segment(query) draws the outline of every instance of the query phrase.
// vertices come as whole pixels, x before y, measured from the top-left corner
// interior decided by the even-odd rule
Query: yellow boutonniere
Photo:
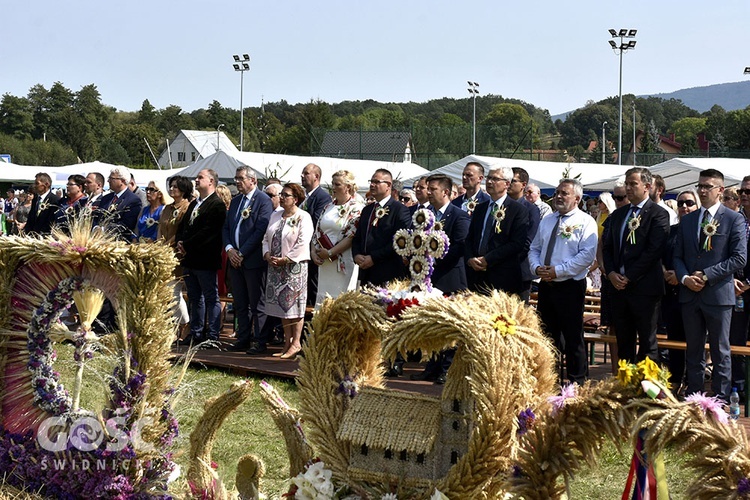
[[[631,217],[628,221],[627,224],[629,231],[626,240],[631,244],[636,245],[636,239],[635,232],[640,226],[641,220],[641,216],[639,215],[635,217]]]
[[[375,217],[372,224],[373,227],[377,227],[378,221],[389,213],[389,208],[387,207],[378,207],[375,211]]]

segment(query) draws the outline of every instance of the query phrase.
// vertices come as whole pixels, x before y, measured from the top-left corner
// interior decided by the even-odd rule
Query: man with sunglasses
[[[745,222],[742,216],[719,203],[724,190],[724,175],[716,169],[709,169],[700,172],[697,188],[702,208],[684,216],[680,222],[675,245],[674,261],[676,277],[682,285],[679,295],[687,345],[686,356],[687,395],[702,392],[704,388],[705,358],[705,340],[707,331],[713,368],[711,384],[715,396],[725,402],[729,401],[731,386],[730,328],[732,312],[736,302],[734,274],[745,267],[747,259],[747,238]]]
[[[632,363],[648,358],[658,362],[658,351],[656,333],[660,302],[665,292],[661,258],[665,250],[669,233],[669,214],[649,198],[653,179],[648,168],[634,167],[625,172],[625,190],[630,203],[617,209],[611,214],[608,234],[602,245],[602,253],[607,276],[614,289],[611,306],[612,320],[615,330],[619,358]],[[636,344],[639,349],[636,356]]]

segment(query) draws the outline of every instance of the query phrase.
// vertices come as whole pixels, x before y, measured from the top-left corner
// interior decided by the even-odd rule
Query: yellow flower
[[[516,321],[508,316],[506,313],[501,313],[493,318],[493,328],[499,333],[504,336],[507,335],[512,335],[516,333]]]
[[[642,374],[644,379],[655,381],[659,380],[659,375],[661,371],[659,367],[654,361],[649,358],[647,358],[637,364],[638,371]]]
[[[626,360],[621,359],[619,362],[619,367],[617,375],[618,380],[624,385],[629,385],[634,378],[635,374],[635,366],[631,364]]]

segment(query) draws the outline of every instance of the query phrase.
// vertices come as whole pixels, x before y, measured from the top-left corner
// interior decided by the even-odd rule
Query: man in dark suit
[[[476,208],[477,204],[490,201],[490,196],[482,190],[481,184],[484,179],[485,169],[481,163],[475,162],[468,162],[464,168],[462,174],[462,185],[465,190],[465,193],[455,198],[451,203],[460,208],[471,216]]]
[[[36,174],[33,188],[35,195],[32,201],[25,229],[25,234],[33,234],[43,236],[49,234],[55,219],[55,215],[60,205],[61,198],[50,191],[51,179],[47,173],[41,172]]]
[[[413,215],[419,208],[428,208],[430,204],[428,189],[428,176],[421,176],[413,185],[413,189],[417,202],[417,203],[409,207],[410,214]]]
[[[101,198],[97,209],[94,213],[96,223],[100,226],[112,231],[118,238],[130,241],[134,236],[135,230],[142,206],[140,199],[129,189],[130,173],[126,167],[117,166],[110,171],[108,181],[111,192]]]
[[[507,190],[513,177],[513,171],[507,167],[501,167],[490,171],[487,177],[487,191],[491,198],[490,202],[485,202],[478,205],[472,217],[465,247],[465,256],[469,289],[479,293],[487,293],[491,289],[501,290],[507,293],[520,295],[523,291],[523,278],[521,272],[521,263],[529,248],[528,238],[529,215],[526,209],[507,195]]]
[[[401,258],[395,251],[393,247],[393,236],[397,230],[408,228],[411,223],[408,208],[390,196],[391,192],[392,176],[387,169],[377,169],[370,180],[370,192],[376,201],[364,207],[361,214],[359,224],[352,245],[352,253],[354,257],[354,261],[360,268],[359,277],[362,284],[381,286],[390,281],[397,279],[404,279],[407,275],[407,269]]]
[[[634,363],[649,357],[658,362],[658,349],[656,335],[660,303],[665,291],[662,257],[669,237],[669,214],[661,207],[650,199],[649,194],[653,181],[650,171],[646,168],[634,167],[625,172],[625,189],[630,203],[615,210],[610,216],[610,230],[602,248],[604,263],[604,268],[608,270],[607,277],[614,288],[612,299],[612,321],[616,332],[619,358]],[[636,357],[636,343],[639,349]]]
[[[465,239],[468,233],[470,217],[458,207],[450,203],[450,199],[453,183],[450,178],[442,174],[434,174],[427,178],[427,188],[429,201],[437,222],[449,238],[449,249],[446,256],[435,261],[432,282],[433,286],[448,295],[467,289],[467,283],[463,256]],[[433,380],[437,384],[444,384],[446,380],[446,374],[452,362],[455,351],[455,347],[444,351],[430,360],[422,373],[412,375],[411,380]]]
[[[221,327],[221,309],[219,299],[217,273],[222,264],[222,230],[227,212],[225,204],[215,192],[219,177],[212,169],[204,169],[199,172],[195,180],[196,188],[200,196],[191,202],[178,228],[176,237],[178,254],[183,255],[181,260],[185,274],[185,283],[188,295],[190,316],[190,334],[182,343],[198,342],[204,340],[218,340]]]
[[[745,268],[737,272],[734,277],[736,301],[732,316],[730,330],[730,345],[745,346],[748,339],[748,324],[750,320],[750,307],[748,303],[750,299],[750,258],[746,258]],[[745,218],[746,232],[750,238],[750,175],[743,177],[742,183],[738,191],[741,205],[740,212]],[[745,356],[732,356],[731,362],[732,368],[732,386],[738,388],[739,392],[744,392],[749,388],[745,388]],[[747,251],[750,255],[750,245]]]
[[[330,195],[324,188],[320,187],[322,172],[319,166],[312,163],[306,165],[301,174],[301,183],[306,192],[306,200],[299,206],[311,216],[313,228],[317,228],[318,221],[326,205],[330,204],[332,200]],[[314,306],[316,301],[318,280],[318,266],[313,262],[309,260],[308,267],[308,285],[307,306]]]
[[[253,355],[265,352],[267,339],[261,337],[261,329],[258,305],[261,297],[266,265],[262,253],[262,241],[273,210],[273,205],[270,197],[257,187],[257,180],[254,171],[248,167],[242,166],[237,169],[234,177],[239,194],[232,199],[223,227],[223,243],[229,264],[227,271],[231,280],[235,314],[237,318],[237,340],[230,349],[235,351],[246,350]],[[251,338],[255,344],[251,347]]]
[[[103,188],[105,180],[102,174],[98,172],[91,172],[86,177],[85,192],[88,198],[87,206],[94,208],[98,207],[103,196]]]
[[[676,276],[682,285],[679,294],[687,344],[686,359],[687,395],[704,391],[705,350],[704,346],[707,330],[713,369],[711,384],[715,397],[728,402],[731,388],[730,330],[731,314],[736,301],[734,273],[744,268],[747,258],[747,243],[745,224],[742,215],[723,206],[719,201],[724,190],[724,175],[715,169],[700,171],[697,188],[702,208],[682,217],[676,238],[674,260]]]
[[[538,229],[541,217],[539,208],[533,203],[527,200],[524,196],[529,179],[529,175],[527,171],[520,167],[512,167],[514,175],[508,189],[508,196],[512,199],[520,203],[527,210],[529,217],[529,223],[527,235],[528,245],[530,245],[534,238]],[[530,270],[527,250],[522,256],[521,270],[523,283],[523,291],[520,297],[527,303],[529,302],[532,282],[535,277]]]

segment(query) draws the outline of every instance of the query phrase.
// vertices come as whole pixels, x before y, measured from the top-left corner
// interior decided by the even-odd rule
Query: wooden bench
[[[584,340],[589,348],[590,365],[595,363],[595,344],[604,344],[604,361],[606,364],[607,354],[607,348],[609,344],[617,344],[616,336],[599,331],[601,306],[601,297],[592,295],[586,295],[584,305]],[[745,403],[744,416],[750,418],[750,358],[750,342],[743,346],[730,346],[730,352],[732,356],[741,356],[746,358],[745,369]],[[687,350],[686,342],[667,339],[665,335],[657,335],[657,341],[659,349],[666,349]],[[532,293],[529,304],[536,307],[538,298],[537,293]],[[709,344],[706,344],[705,349],[709,350]]]

